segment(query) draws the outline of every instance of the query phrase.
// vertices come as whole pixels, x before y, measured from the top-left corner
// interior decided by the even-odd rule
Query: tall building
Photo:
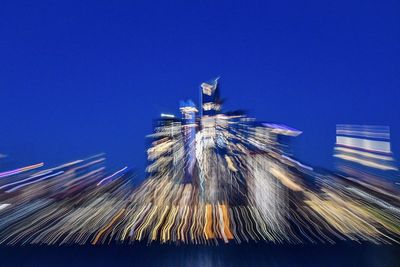
[[[282,137],[291,137],[299,135],[300,131],[281,124],[259,122],[252,118],[247,117],[243,112],[223,112],[218,79],[212,82],[201,84],[201,106],[199,116],[198,110],[192,101],[180,101],[181,119],[171,118],[162,120],[166,128],[155,132],[170,132],[172,127],[176,132],[160,139],[168,145],[155,161],[154,165],[164,168],[156,174],[158,178],[174,182],[177,186],[182,185],[178,195],[185,195],[172,203],[195,203],[206,208],[205,214],[211,218],[219,214],[219,204],[232,212],[238,207],[255,207],[263,218],[269,218],[265,222],[268,228],[282,233],[284,223],[287,219],[286,212],[288,208],[287,197],[290,181],[284,158],[288,152],[281,142]],[[215,234],[217,230],[208,230]],[[151,159],[155,157],[150,153]],[[150,152],[154,153],[151,147]]]
[[[189,183],[193,181],[194,177],[194,168],[196,159],[195,148],[195,144],[196,126],[197,128],[196,119],[196,114],[198,111],[194,103],[190,100],[186,101],[181,101],[180,106],[180,110],[182,114],[182,127],[183,137],[185,156],[185,169],[184,171],[185,175],[184,179],[184,183]]]
[[[213,116],[217,114],[221,111],[222,105],[222,103],[220,97],[220,93],[219,84],[218,82],[219,78],[216,79],[210,83],[202,83],[201,86],[201,107],[202,111],[201,116]]]
[[[390,130],[388,126],[355,125],[345,125],[341,124],[336,126],[336,143],[334,157],[338,158],[348,163],[353,163],[370,168],[384,171],[397,170],[394,164],[394,159],[392,155],[390,139]]]
[[[336,159],[336,165],[338,170],[346,174],[350,179],[354,179],[358,182],[366,183],[375,186],[392,190],[395,183],[398,182],[397,169],[391,148],[390,135],[390,129],[388,126],[368,125],[350,125],[340,124],[336,126],[336,142],[334,150],[334,156]]]

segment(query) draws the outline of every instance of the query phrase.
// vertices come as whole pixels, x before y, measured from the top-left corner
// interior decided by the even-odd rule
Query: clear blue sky
[[[136,166],[142,171],[145,161],[146,134],[152,131],[152,120],[162,112],[177,112],[179,100],[191,98],[197,102],[199,83],[221,75],[222,96],[227,99],[226,107],[245,109],[260,120],[284,123],[305,132],[295,141],[296,155],[305,162],[328,167],[332,166],[332,151],[335,140],[335,127],[336,123],[391,125],[394,155],[400,160],[400,1],[245,1],[67,1],[55,0],[51,1],[2,1],[0,5],[0,153],[8,154],[7,163],[16,166],[43,161],[51,165],[100,152],[107,152],[110,167]]]

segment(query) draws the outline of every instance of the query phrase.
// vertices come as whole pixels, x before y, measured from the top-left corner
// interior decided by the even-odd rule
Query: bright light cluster
[[[400,229],[400,213],[398,191],[398,173],[391,154],[388,129],[383,127],[338,125],[336,145],[334,155],[338,160],[338,172],[317,170],[295,159],[290,148],[291,139],[302,132],[281,124],[260,122],[248,117],[242,112],[223,112],[219,109],[205,107],[203,103],[213,103],[212,107],[221,106],[218,81],[202,84],[202,102],[199,111],[191,101],[181,102],[181,117],[171,114],[162,114],[150,135],[151,145],[147,151],[149,163],[147,167],[148,177],[143,183],[137,186],[133,184],[134,173],[127,167],[111,171],[105,169],[103,154],[64,164],[57,167],[45,169],[42,163],[0,173],[0,244],[97,244],[151,242],[183,244],[206,244],[254,242],[261,241],[277,243],[334,243],[346,240],[358,242],[389,243],[399,243]]]

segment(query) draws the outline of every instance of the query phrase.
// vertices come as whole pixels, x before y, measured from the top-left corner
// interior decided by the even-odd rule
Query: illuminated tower
[[[221,109],[221,104],[222,104],[220,99],[219,92],[218,78],[211,83],[202,83],[201,86],[202,91],[201,94],[202,98],[201,100],[202,108],[202,112],[201,116],[211,116],[215,115],[219,113]]]
[[[397,170],[391,149],[390,134],[390,128],[387,126],[365,125],[347,125],[341,124],[336,126],[336,140],[334,156],[337,160],[336,164],[338,169],[348,175],[364,182],[383,187],[392,188],[393,184],[397,180],[396,175]]]
[[[336,144],[334,157],[341,159],[348,163],[355,163],[366,167],[384,171],[397,170],[397,169],[394,165],[394,161],[390,146],[390,134],[388,126],[349,125],[337,125],[336,134]]]
[[[184,165],[185,171],[183,183],[188,183],[193,182],[193,172],[196,160],[195,148],[196,122],[196,114],[198,111],[196,108],[194,103],[190,100],[186,101],[180,101],[180,110],[182,114],[182,126],[184,146],[185,156],[185,161]]]

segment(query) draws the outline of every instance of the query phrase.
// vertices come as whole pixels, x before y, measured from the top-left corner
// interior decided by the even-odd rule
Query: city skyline
[[[400,0],[272,1],[265,0],[139,1],[13,0],[0,3],[0,266],[198,266],[202,267],[245,266],[399,266],[400,258],[400,89]]]
[[[161,113],[174,111],[180,98],[198,101],[198,86],[205,80],[220,76],[227,109],[248,108],[250,115],[272,121],[283,122],[304,132],[294,144],[299,158],[310,164],[329,168],[333,168],[332,147],[335,143],[335,124],[388,125],[391,129],[394,155],[400,155],[400,134],[398,101],[400,83],[396,62],[400,62],[400,57],[397,47],[398,3],[366,1],[361,5],[346,1],[331,3],[311,3],[307,5],[286,2],[272,3],[261,1],[244,4],[229,4],[210,2],[177,5],[123,2],[118,5],[110,3],[60,3],[52,5],[45,3],[18,3],[14,1],[4,4],[1,15],[3,23],[0,55],[2,59],[0,93],[0,124],[3,128],[0,132],[0,153],[9,155],[5,160],[14,167],[44,160],[53,164],[105,151],[109,157],[109,164],[117,167],[120,163],[136,167],[144,174],[146,141],[144,136],[151,132],[152,120]]]
[[[376,244],[396,244],[400,242],[398,195],[399,188],[398,169],[393,161],[390,146],[390,136],[388,127],[349,125],[338,125],[334,157],[339,159],[338,169],[334,171],[315,169],[292,157],[291,138],[299,136],[302,132],[282,124],[259,121],[246,115],[243,111],[223,111],[218,79],[208,83],[201,83],[201,104],[199,108],[190,100],[180,102],[181,117],[163,113],[155,123],[153,133],[147,136],[152,142],[147,150],[148,164],[146,169],[148,176],[143,181],[127,166],[114,170],[107,168],[105,155],[101,154],[69,162],[51,168],[41,163],[0,173],[0,218],[0,244],[9,245],[37,244],[60,245],[90,244],[94,245],[147,243],[213,245],[232,242],[236,244],[258,242],[278,244],[295,244],[353,242],[368,242]],[[29,227],[31,221],[36,221],[33,227]]]

